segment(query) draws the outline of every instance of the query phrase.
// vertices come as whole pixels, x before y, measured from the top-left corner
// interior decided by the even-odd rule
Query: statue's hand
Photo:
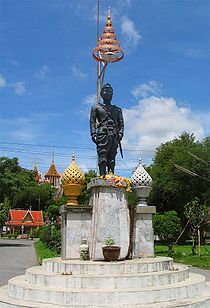
[[[123,136],[120,132],[119,134],[119,141],[121,141],[123,137]]]
[[[97,141],[96,134],[93,134],[92,137],[92,141],[96,144]]]

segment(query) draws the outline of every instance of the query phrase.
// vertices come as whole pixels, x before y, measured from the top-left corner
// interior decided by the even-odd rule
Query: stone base
[[[83,206],[66,206],[62,205],[60,209],[62,220],[62,244],[61,255],[63,260],[72,259],[80,259],[80,246],[82,239],[90,239],[91,226],[92,214],[92,208]]]
[[[156,207],[152,206],[147,206],[143,205],[141,206],[137,206],[136,210],[136,214],[134,228],[134,233],[133,254],[133,258],[137,257],[143,258],[154,257],[154,234],[152,222],[152,216],[156,211]]]
[[[91,237],[92,244],[90,250],[90,256],[91,260],[103,260],[102,249],[104,245],[104,241],[109,237],[114,239],[116,245],[121,247],[121,252],[119,258],[125,258],[127,254],[129,245],[129,229],[130,221],[127,198],[126,193],[126,189],[127,185],[125,181],[122,183],[122,187],[115,187],[115,181],[109,181],[104,179],[96,178],[90,182],[88,187],[91,191],[91,202],[93,207],[93,211]]]
[[[210,304],[210,289],[206,282],[204,277],[198,274],[190,274],[187,266],[179,264],[173,265],[173,259],[165,257],[157,257],[159,258],[138,259],[114,262],[68,260],[62,260],[58,258],[43,260],[43,265],[27,269],[26,274],[10,279],[7,288],[3,287],[0,288],[0,307],[3,308],[61,308],[69,307],[74,308],[78,307],[83,308],[155,308],[159,307],[164,308],[180,307],[191,308],[208,308]]]

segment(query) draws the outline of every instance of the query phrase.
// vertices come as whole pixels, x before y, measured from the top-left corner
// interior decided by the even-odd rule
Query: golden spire
[[[107,27],[112,27],[111,14],[111,10],[109,6],[108,13],[106,24]]]
[[[38,174],[38,170],[35,162],[34,167],[34,173],[37,174]]]
[[[59,178],[61,177],[57,170],[56,169],[54,161],[54,147],[53,145],[52,158],[52,162],[48,171],[45,175],[45,177],[55,177]]]

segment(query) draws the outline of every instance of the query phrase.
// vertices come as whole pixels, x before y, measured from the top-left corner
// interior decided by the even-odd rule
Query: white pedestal
[[[63,205],[60,210],[62,218],[62,244],[61,255],[62,259],[66,260],[71,259],[80,259],[80,246],[82,239],[86,239],[90,240],[91,227],[92,211],[90,207],[79,206],[73,207],[75,206],[65,206]]]
[[[154,257],[154,234],[152,222],[152,215],[157,212],[156,211],[156,207],[152,206],[137,206],[136,211],[134,234],[133,257],[135,258],[139,258],[139,257],[143,258]]]
[[[130,222],[127,198],[126,193],[126,189],[127,185],[124,180],[122,187],[114,187],[115,185],[114,181],[109,181],[102,179],[96,178],[91,181],[88,186],[91,190],[91,201],[93,208],[92,225],[91,236],[92,244],[90,250],[90,256],[91,260],[103,260],[102,248],[107,237],[112,237],[115,241],[116,245],[121,247],[121,252],[119,258],[123,258],[127,255],[129,244],[129,230]]]

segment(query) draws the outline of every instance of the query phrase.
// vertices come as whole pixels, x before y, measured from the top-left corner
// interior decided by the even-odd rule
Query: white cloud
[[[147,83],[140,84],[133,88],[131,92],[136,98],[143,97],[143,98],[147,97],[151,95],[155,95],[159,96],[161,94],[162,90],[162,84],[160,84],[155,81],[150,81],[146,84]]]
[[[142,38],[138,31],[135,29],[135,25],[133,21],[128,18],[127,16],[123,16],[122,19],[121,25],[122,33],[126,36],[127,42],[127,46],[128,44],[130,48],[132,47],[136,47],[138,44],[141,38]]]
[[[84,79],[88,77],[88,74],[85,73],[79,70],[77,67],[73,66],[72,65],[71,70],[72,72],[75,77],[79,79]]]
[[[42,65],[42,67],[40,67],[34,75],[35,77],[41,80],[44,80],[42,79],[46,78],[47,74],[49,73],[50,69],[47,65]]]
[[[13,141],[13,140],[18,141],[30,142],[35,141],[33,140],[39,141],[42,136],[43,139],[43,136],[46,132],[46,122],[49,127],[52,120],[52,118],[57,117],[60,115],[56,113],[40,113],[31,116],[25,117],[15,117],[7,118],[0,115],[0,125],[1,129],[0,134],[0,139],[10,140]]]
[[[8,86],[12,87],[17,95],[21,95],[25,93],[26,92],[25,83],[21,81],[21,83],[19,80],[18,82],[12,83]]]
[[[79,109],[80,114],[82,114],[85,118],[89,117],[90,112],[90,108],[94,105],[96,104],[96,94],[94,93],[95,94],[90,94],[85,97],[82,102],[82,108]]]
[[[21,95],[25,93],[26,92],[25,83],[23,81],[19,81],[11,83],[7,83],[5,78],[1,75],[0,76],[0,88],[8,87],[13,88],[15,92],[17,95]]]
[[[1,75],[0,76],[0,88],[6,87],[6,82],[5,78]]]
[[[83,104],[89,107],[93,106],[96,102],[96,95],[95,93],[93,94],[87,95],[83,101]]]
[[[176,137],[184,131],[195,134],[198,139],[202,138],[204,134],[201,118],[195,115],[190,108],[179,107],[176,101],[172,98],[161,97],[161,98],[153,96],[151,97],[145,98],[139,101],[137,105],[124,110],[125,125],[126,129],[124,140],[124,147],[127,149],[141,149],[151,151],[161,144]]]

